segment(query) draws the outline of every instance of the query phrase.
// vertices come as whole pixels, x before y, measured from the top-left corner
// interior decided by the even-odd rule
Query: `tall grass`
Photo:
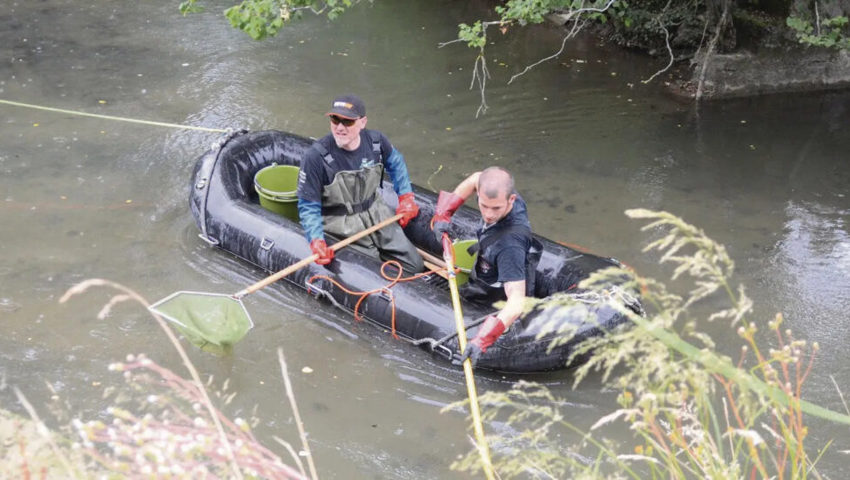
[[[575,355],[589,355],[589,361],[576,369],[574,387],[593,374],[616,392],[618,408],[583,429],[572,423],[564,401],[556,398],[543,386],[521,381],[507,392],[487,392],[481,399],[485,420],[506,422],[522,431],[517,436],[490,439],[495,448],[494,462],[501,478],[594,478],[675,479],[698,478],[723,479],[749,478],[794,479],[821,478],[816,464],[829,444],[816,449],[807,445],[806,413],[842,423],[850,423],[850,416],[827,410],[802,400],[804,385],[811,372],[819,345],[796,339],[789,330],[783,330],[781,313],[765,322],[751,319],[753,305],[743,285],[733,285],[734,264],[723,246],[712,240],[701,230],[668,213],[628,209],[628,217],[650,221],[644,228],[659,236],[643,249],[660,253],[660,263],[673,266],[672,281],[688,293],[676,294],[663,283],[640,275],[628,269],[609,269],[593,274],[579,286],[586,292],[593,292],[629,317],[631,324],[584,343]],[[700,328],[712,321],[726,321],[742,340],[736,361],[718,352],[713,338]],[[695,306],[709,299],[725,299],[726,307],[700,318],[694,312]],[[454,469],[476,471],[479,467],[474,450],[453,465]],[[646,314],[638,314],[628,307],[629,291],[639,292]],[[612,429],[631,431],[631,440],[621,444],[605,435]],[[759,328],[767,329],[775,339],[773,348],[762,347],[763,335],[757,335]],[[575,441],[564,446],[564,432],[571,432]]]
[[[18,449],[0,449],[0,472],[19,478],[233,478],[313,479],[317,477],[293,395],[282,350],[277,350],[283,378],[302,442],[301,453],[282,440],[275,438],[296,466],[290,466],[278,454],[262,445],[254,436],[251,429],[254,419],[230,419],[218,408],[228,405],[235,395],[227,391],[227,381],[219,392],[209,393],[210,382],[204,383],[172,330],[158,315],[152,314],[179,353],[190,376],[186,379],[142,355],[128,355],[125,361],[110,365],[109,369],[124,375],[127,388],[110,397],[110,407],[105,411],[109,421],[76,418],[49,431],[36,410],[21,392],[16,390],[19,400],[31,417],[25,418],[0,409],[0,440],[5,445],[16,445]],[[133,300],[148,308],[148,304],[141,296],[120,284],[92,278],[72,288],[62,297],[62,302],[93,287],[106,286],[119,291],[100,312],[101,319],[119,302]],[[310,476],[301,461],[302,456],[307,458]]]
[[[512,425],[515,435],[489,438],[499,478],[629,478],[794,479],[821,478],[816,465],[829,443],[818,452],[808,445],[808,414],[850,425],[850,415],[837,414],[802,399],[818,348],[784,330],[781,313],[765,322],[751,319],[753,305],[743,286],[731,284],[735,266],[723,247],[692,226],[669,213],[629,209],[627,216],[651,221],[644,228],[660,236],[643,250],[659,252],[661,264],[673,265],[672,280],[690,289],[684,294],[674,293],[661,282],[640,276],[627,269],[610,269],[595,273],[580,285],[581,292],[561,300],[565,306],[603,300],[630,318],[630,328],[621,328],[582,344],[575,354],[590,358],[575,370],[575,386],[593,376],[616,392],[617,409],[581,427],[571,422],[566,403],[541,385],[520,381],[507,392],[489,392],[480,397],[484,420]],[[229,419],[221,410],[233,397],[225,387],[211,395],[167,323],[155,317],[182,357],[190,376],[187,380],[139,354],[109,367],[125,376],[127,388],[122,397],[116,396],[107,412],[110,421],[76,419],[53,431],[46,428],[37,411],[19,391],[18,398],[31,417],[24,418],[0,409],[0,472],[19,478],[299,478],[317,477],[289,383],[282,351],[278,351],[284,381],[302,441],[301,452],[279,440],[290,457],[290,466],[275,452],[259,443],[251,432],[251,419]],[[707,321],[726,321],[742,340],[736,360],[718,353],[713,338],[699,329]],[[134,299],[147,307],[147,302],[127,288],[104,280],[89,280],[66,292],[63,301],[94,286],[107,286],[120,291],[101,312],[102,317],[118,302]],[[453,469],[475,472],[481,467],[477,448],[453,463]],[[698,302],[725,298],[727,306],[702,318],[693,313]],[[632,439],[622,444],[606,435],[611,429],[630,430]],[[646,312],[635,313],[631,292],[639,293]],[[773,348],[764,347],[759,327],[771,333]],[[308,469],[300,460],[307,457]]]

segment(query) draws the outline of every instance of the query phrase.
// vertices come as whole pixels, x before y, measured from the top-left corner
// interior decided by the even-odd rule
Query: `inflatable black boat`
[[[227,135],[197,160],[192,177],[190,200],[192,213],[205,241],[269,272],[278,271],[312,254],[300,224],[262,207],[254,184],[255,173],[272,164],[299,166],[303,154],[313,141],[309,139],[280,131],[239,132]],[[610,266],[621,266],[618,261],[578,251],[537,236],[544,249],[537,268],[535,296],[539,298],[568,295],[585,300],[571,307],[555,306],[536,309],[518,320],[480,357],[477,368],[516,373],[536,372],[566,368],[571,352],[580,341],[623,323],[627,320],[598,295],[582,295],[575,286],[593,271]],[[325,267],[314,263],[288,276],[286,280],[332,302],[346,311],[359,313],[360,318],[390,331],[399,338],[426,349],[447,360],[457,362],[460,357],[454,317],[447,281],[436,274],[384,288],[389,282],[381,273],[381,263],[349,247],[336,252],[334,261]],[[429,226],[437,195],[414,185],[415,198],[421,212],[405,229],[406,235],[422,250],[442,258]],[[481,217],[475,209],[464,206],[453,217],[451,237],[461,239],[473,238]],[[493,306],[463,302],[463,312],[470,339],[487,315],[497,311]],[[557,330],[567,324],[573,332],[573,338],[553,349],[549,348]],[[384,200],[394,210],[398,202],[390,183],[386,182],[383,189]],[[346,291],[380,291],[363,298]],[[638,301],[626,294],[637,312],[640,308]]]

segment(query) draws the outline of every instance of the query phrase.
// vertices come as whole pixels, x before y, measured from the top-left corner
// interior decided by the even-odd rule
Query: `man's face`
[[[355,120],[348,119],[334,115],[330,115],[330,130],[338,147],[347,150],[355,150],[359,145],[359,137],[361,130],[366,126],[366,117],[361,117]]]
[[[507,215],[510,211],[517,194],[512,194],[506,197],[505,192],[501,192],[495,197],[489,197],[483,193],[479,193],[478,198],[478,203],[479,209],[485,224],[490,225],[496,223]]]

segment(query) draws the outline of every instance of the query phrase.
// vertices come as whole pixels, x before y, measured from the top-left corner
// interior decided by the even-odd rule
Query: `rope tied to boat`
[[[447,272],[447,268],[436,268],[430,267],[427,271],[407,277],[402,276],[404,273],[400,263],[395,260],[387,260],[381,265],[380,272],[382,277],[391,283],[378,288],[366,291],[355,291],[347,288],[340,283],[329,276],[325,275],[315,275],[306,280],[308,291],[313,291],[322,292],[322,289],[314,285],[314,282],[318,280],[324,280],[335,286],[342,291],[353,296],[359,296],[354,309],[354,319],[359,322],[364,320],[360,312],[360,308],[363,302],[370,296],[377,293],[385,293],[389,299],[391,308],[391,335],[396,339],[401,339],[396,332],[396,309],[395,300],[392,289],[397,284],[416,280],[428,276],[442,272]],[[390,265],[396,268],[396,272],[395,276],[389,275],[384,269]],[[431,339],[423,339],[418,342],[421,343],[424,341],[438,342],[437,340]],[[328,298],[332,298],[328,294]]]
[[[226,133],[229,129],[212,128],[199,126],[185,125],[163,122],[100,114],[91,113],[73,110],[63,109],[19,102],[4,99],[0,99],[0,104],[59,113],[75,115],[114,121],[128,122],[153,126],[157,126],[182,129],[219,133]]]

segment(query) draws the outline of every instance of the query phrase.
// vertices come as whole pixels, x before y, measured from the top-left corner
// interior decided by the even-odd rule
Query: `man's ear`
[[[362,116],[364,117],[361,117],[362,123],[362,128],[365,128],[368,120],[366,116]]]
[[[515,193],[513,194],[511,194],[508,198],[508,205],[510,208],[513,204],[517,196]]]

